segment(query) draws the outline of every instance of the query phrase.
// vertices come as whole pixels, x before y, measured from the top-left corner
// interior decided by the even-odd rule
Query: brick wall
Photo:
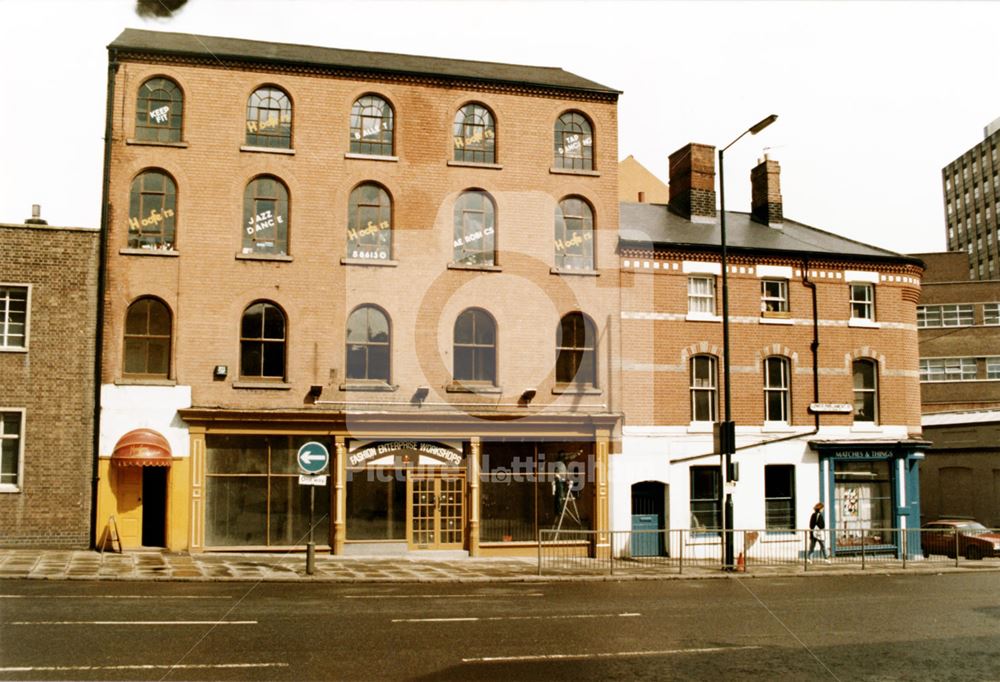
[[[94,344],[96,320],[98,237],[96,230],[17,225],[0,225],[0,283],[31,285],[28,352],[0,352],[0,407],[25,409],[23,478],[18,492],[0,492],[0,546],[33,546],[86,547],[89,543],[93,450]]]

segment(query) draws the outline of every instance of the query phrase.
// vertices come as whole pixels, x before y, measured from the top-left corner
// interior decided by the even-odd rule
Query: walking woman
[[[830,562],[826,551],[825,542],[825,521],[822,512],[824,507],[823,503],[819,502],[814,506],[814,511],[810,518],[809,524],[810,532],[810,539],[809,550],[807,556],[807,562],[811,563],[811,557],[815,548],[816,544],[819,544],[821,554],[824,560],[828,563]]]

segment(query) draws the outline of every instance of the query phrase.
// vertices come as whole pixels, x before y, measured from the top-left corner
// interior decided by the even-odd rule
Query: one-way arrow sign
[[[320,442],[306,442],[298,451],[297,458],[300,470],[306,474],[317,474],[325,470],[329,462],[329,453],[326,447]]]

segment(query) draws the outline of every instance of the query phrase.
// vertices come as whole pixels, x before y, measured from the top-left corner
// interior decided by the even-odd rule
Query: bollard
[[[315,543],[310,541],[307,545],[307,550],[306,575],[313,575],[315,572]]]

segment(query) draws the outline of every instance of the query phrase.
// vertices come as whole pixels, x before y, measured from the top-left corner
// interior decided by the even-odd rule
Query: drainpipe
[[[104,306],[108,234],[109,230],[109,208],[110,166],[111,160],[115,80],[119,66],[116,49],[109,50],[105,131],[104,140],[104,162],[101,215],[99,242],[99,259],[98,268],[94,374],[93,432],[92,436],[93,456],[91,491],[91,549],[97,549],[99,473],[102,369]]]
[[[813,365],[813,403],[820,403],[819,382],[819,370],[818,351],[820,343],[819,338],[817,291],[815,283],[810,280],[808,276],[809,259],[807,257],[803,259],[802,284],[811,288],[813,326],[813,339],[810,345]],[[820,413],[814,413],[815,429],[814,433],[819,431],[820,426]]]

